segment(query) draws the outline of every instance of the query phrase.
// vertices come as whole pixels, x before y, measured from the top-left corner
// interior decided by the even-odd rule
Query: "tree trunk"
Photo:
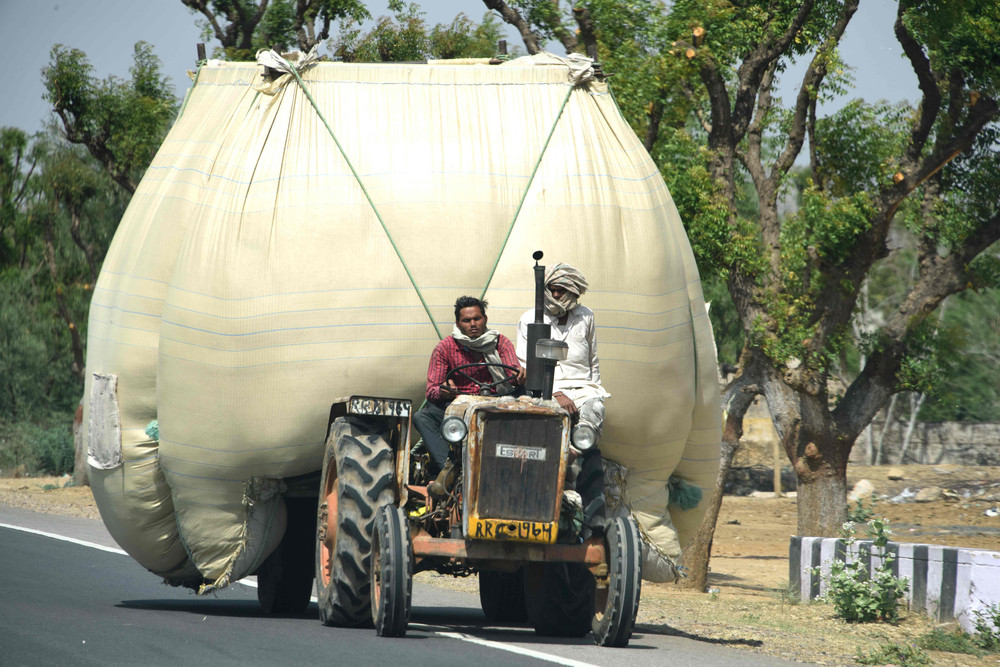
[[[764,394],[783,448],[794,468],[798,481],[797,503],[798,507],[798,534],[802,536],[835,537],[839,535],[847,514],[846,497],[846,477],[847,463],[856,433],[849,438],[838,429],[827,408],[828,397],[825,392],[808,392],[792,387],[770,369],[764,384]]]
[[[882,461],[883,444],[891,426],[894,418],[894,410],[898,395],[893,393],[885,412],[885,421],[879,435],[877,446],[874,458],[871,462],[872,465],[880,465]]]
[[[836,537],[840,535],[841,529],[847,518],[846,493],[846,475],[830,474],[807,480],[800,479],[797,494],[798,516],[798,533],[802,536]]]
[[[921,408],[925,401],[926,397],[926,393],[920,393],[918,398],[916,395],[911,394],[910,398],[911,404],[911,410],[906,430],[902,442],[898,460],[898,464],[903,465],[905,456],[911,443],[912,437],[917,421],[917,417]]]
[[[724,484],[735,454],[739,448],[739,442],[723,439],[721,449],[721,461],[716,486],[703,519],[696,534],[681,554],[680,565],[687,570],[687,576],[678,581],[681,588],[702,592],[706,590],[712,543],[723,496]]]
[[[743,432],[743,420],[747,410],[759,392],[755,374],[759,369],[758,358],[745,349],[741,356],[741,370],[724,390],[722,400],[725,418],[722,436],[720,468],[717,477],[716,486],[696,535],[682,552],[679,564],[687,570],[687,577],[680,581],[680,587],[705,592],[712,544],[723,497],[724,484],[735,454],[738,450]]]
[[[73,474],[73,481],[76,486],[89,486],[89,480],[87,462],[87,453],[86,449],[83,445],[83,431],[82,426],[83,404],[82,399],[76,411],[73,421],[72,430],[74,440],[75,458]]]

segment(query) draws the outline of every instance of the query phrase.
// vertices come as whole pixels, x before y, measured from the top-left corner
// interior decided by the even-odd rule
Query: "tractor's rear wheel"
[[[310,601],[314,572],[314,542],[315,534],[311,511],[315,506],[315,499],[305,498],[286,498],[287,520],[285,533],[277,548],[268,556],[256,572],[258,582],[257,593],[263,612],[267,614],[290,615],[300,615],[305,611]]]
[[[405,635],[409,619],[411,604],[413,551],[409,530],[403,510],[393,505],[378,508],[372,539],[371,588],[371,613],[378,636],[400,637]]]
[[[523,568],[512,572],[483,570],[479,571],[479,592],[482,609],[488,621],[495,624],[510,623],[524,623],[527,619],[527,611],[525,601]]]
[[[543,563],[530,563],[524,567],[524,588],[527,616],[530,623],[538,634],[547,636],[582,637],[590,631],[594,612],[594,577],[582,563],[547,562]]]
[[[370,595],[371,540],[377,508],[394,502],[394,452],[381,431],[380,421],[348,416],[334,420],[325,449],[317,517],[316,574],[317,595],[320,619],[325,625],[358,626],[371,624]]]
[[[642,552],[638,529],[633,519],[616,518],[608,523],[605,540],[608,575],[607,586],[595,589],[595,612],[593,620],[594,642],[600,646],[623,647],[627,645],[633,632],[641,591],[641,564]]]

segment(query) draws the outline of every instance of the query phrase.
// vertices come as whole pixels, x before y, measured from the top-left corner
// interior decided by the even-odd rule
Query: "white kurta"
[[[558,319],[547,312],[543,313],[544,322],[551,325],[551,339],[565,341],[569,346],[567,359],[558,363],[555,372],[554,392],[562,392],[571,399],[579,409],[587,400],[595,398],[605,398],[610,396],[601,384],[594,314],[587,306],[579,305],[568,313],[567,323],[563,325],[558,324]],[[516,348],[518,358],[522,365],[526,364],[527,350],[527,325],[534,322],[534,310],[532,309],[523,314],[519,321]]]

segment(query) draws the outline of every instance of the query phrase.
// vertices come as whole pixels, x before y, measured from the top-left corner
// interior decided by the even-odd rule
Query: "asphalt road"
[[[34,665],[271,665],[276,664],[462,666],[474,664],[478,667],[557,664],[643,667],[671,663],[671,667],[739,664],[744,667],[790,663],[689,638],[636,632],[627,649],[596,648],[590,638],[567,640],[537,637],[530,628],[488,626],[476,596],[418,584],[414,587],[411,621],[406,638],[381,639],[371,630],[327,628],[318,622],[315,603],[300,617],[272,617],[261,614],[253,586],[238,584],[204,598],[185,590],[167,586],[118,549],[99,521],[51,516],[0,506],[0,664],[5,666]]]

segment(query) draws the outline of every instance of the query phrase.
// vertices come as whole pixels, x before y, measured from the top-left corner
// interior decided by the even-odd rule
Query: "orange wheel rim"
[[[336,475],[328,475],[322,497],[322,504],[321,521],[325,521],[325,538],[319,544],[320,572],[323,586],[328,586],[332,577],[332,570],[333,564],[332,555],[335,550],[338,525],[337,526],[338,506],[337,481]]]

